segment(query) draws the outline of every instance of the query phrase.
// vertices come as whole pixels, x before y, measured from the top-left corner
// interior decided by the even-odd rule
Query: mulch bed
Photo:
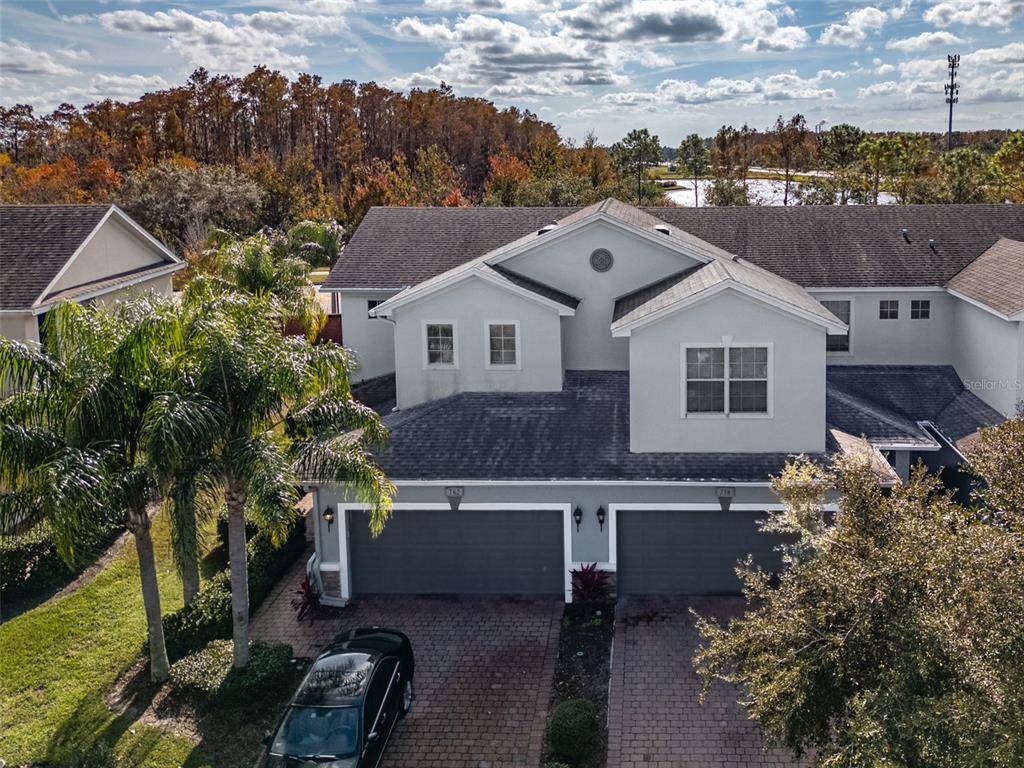
[[[610,675],[610,659],[612,640],[614,633],[614,602],[609,602],[588,606],[572,604],[566,606],[562,621],[557,662],[553,681],[550,711],[563,701],[580,698],[589,700],[595,704],[600,730],[597,749],[587,760],[577,763],[576,768],[603,768],[606,762],[607,742],[607,710]],[[550,754],[549,746],[545,743],[543,764],[554,759]]]

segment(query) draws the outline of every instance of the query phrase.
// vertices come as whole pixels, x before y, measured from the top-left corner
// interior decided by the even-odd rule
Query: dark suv
[[[274,731],[266,739],[267,748],[259,764],[263,768],[281,768],[306,765],[321,768],[373,768],[378,765],[397,721],[410,710],[413,697],[414,658],[409,639],[399,631],[365,627],[342,634],[316,658]]]

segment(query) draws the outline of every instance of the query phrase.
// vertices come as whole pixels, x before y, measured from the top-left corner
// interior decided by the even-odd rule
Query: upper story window
[[[378,306],[383,303],[383,300],[367,300],[367,311],[369,319],[376,319],[375,316],[368,314]]]
[[[457,367],[456,342],[456,325],[452,322],[430,322],[424,324],[425,332],[425,350],[424,359],[426,367],[441,367],[452,368]]]
[[[912,320],[917,319],[930,319],[930,300],[911,300],[910,316]]]
[[[770,415],[769,377],[770,361],[770,347],[749,345],[712,345],[684,346],[684,392],[683,415],[696,414],[739,415]]]
[[[835,316],[849,327],[851,323],[851,300],[822,300],[820,303]],[[828,333],[826,339],[826,352],[850,352],[850,334],[849,330],[845,333]]]
[[[492,322],[487,324],[487,368],[514,369],[519,367],[519,326],[517,322]]]
[[[899,316],[899,300],[879,300],[879,319],[884,320],[897,320]]]

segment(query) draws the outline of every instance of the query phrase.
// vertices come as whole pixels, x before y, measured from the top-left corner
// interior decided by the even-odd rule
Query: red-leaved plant
[[[303,579],[299,589],[294,593],[298,596],[291,600],[291,605],[297,612],[297,621],[300,622],[309,615],[311,621],[315,620],[321,606],[321,593],[308,574]]]
[[[608,571],[599,569],[597,563],[583,564],[577,569],[570,571],[572,579],[573,603],[589,604],[609,601],[611,594],[611,590]]]

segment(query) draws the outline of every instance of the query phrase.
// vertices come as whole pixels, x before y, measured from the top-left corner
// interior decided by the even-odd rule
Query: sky
[[[317,73],[327,82],[345,79],[375,82],[402,90],[450,84],[459,95],[473,95],[530,110],[556,125],[564,137],[580,140],[592,129],[602,142],[613,142],[632,128],[646,127],[671,146],[691,132],[711,136],[723,123],[766,128],[780,115],[803,114],[811,127],[850,122],[867,129],[945,131],[947,115],[943,87],[948,77],[946,53],[960,53],[960,89],[954,128],[1024,128],[1024,0],[873,0],[869,2],[751,0],[431,0],[421,3],[349,0],[264,0],[260,2],[148,2],[144,0],[2,0],[0,7],[0,104],[27,103],[46,111],[66,100],[78,106],[104,98],[125,99],[183,83],[195,67],[242,76],[259,63],[293,76],[301,72]]]

